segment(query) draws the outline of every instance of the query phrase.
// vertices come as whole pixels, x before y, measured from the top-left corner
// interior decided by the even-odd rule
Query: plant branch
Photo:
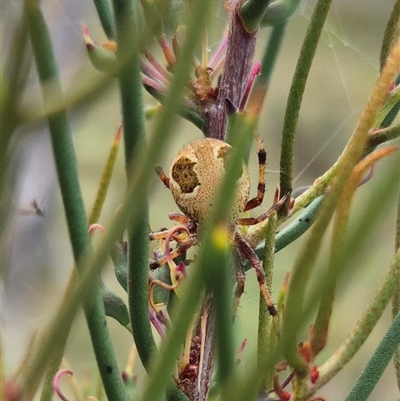
[[[400,137],[400,124],[391,127],[375,130],[369,133],[368,138],[367,148],[367,152],[370,152],[378,146],[388,141],[396,139]]]
[[[399,315],[400,307],[400,281],[396,287],[392,299],[392,318],[393,320]],[[396,229],[395,238],[395,249],[400,249],[400,189],[399,192],[397,210]],[[393,358],[394,365],[395,369],[397,385],[400,390],[400,347],[397,347],[394,353]]]
[[[90,214],[88,221],[89,226],[98,221],[103,205],[115,163],[119,147],[121,132],[121,125],[117,132],[106,164],[93,207]],[[69,326],[64,332],[60,339],[60,343],[59,352],[54,352],[52,353],[47,366],[40,401],[50,401],[53,394],[53,380],[56,373],[60,366],[66,345],[70,330]],[[63,303],[66,303],[71,294],[74,287],[78,281],[77,272],[74,265],[63,299]],[[123,309],[125,305],[125,312],[127,313],[125,304],[114,297],[113,300],[118,300]],[[103,287],[102,294],[104,303],[104,295],[105,291]],[[120,323],[123,324],[124,320],[120,319]],[[110,316],[106,310],[106,315]]]
[[[235,108],[239,107],[245,90],[252,66],[257,36],[257,31],[250,33],[247,32],[239,15],[239,9],[241,5],[241,0],[232,0],[230,7],[230,16],[228,42],[224,69],[219,86],[218,96],[215,102],[204,107],[202,114],[206,124],[206,131],[209,137],[224,140],[226,132],[227,116],[227,111],[226,102],[229,101]]]
[[[263,360],[270,350],[272,345],[271,342],[272,316],[270,314],[263,298],[260,293],[259,306],[258,331],[257,357],[258,363],[261,367]],[[272,290],[273,272],[274,263],[275,241],[275,234],[277,226],[277,220],[276,216],[270,216],[267,228],[263,258],[263,267],[266,279],[266,284],[271,294]],[[272,377],[265,377],[264,384],[266,388],[270,388],[273,383]]]
[[[380,55],[380,68],[381,70],[384,66],[391,49],[398,39],[399,33],[400,6],[400,1],[396,0],[394,4],[386,26],[382,43]]]
[[[120,144],[121,136],[121,132],[122,126],[119,126],[114,138],[104,170],[100,182],[95,200],[88,221],[89,226],[97,222],[100,216],[105,200],[111,180],[118,154]]]
[[[300,109],[307,79],[320,37],[332,0],[319,0],[315,8],[305,37],[303,43],[292,81],[285,112],[282,134],[280,168],[280,184],[281,196],[289,193],[292,189],[294,151],[295,137]],[[288,212],[288,202],[286,202],[284,207],[278,211],[278,216],[285,216]]]
[[[282,23],[288,20],[288,19],[297,9],[299,5],[301,0],[277,0],[272,2],[267,9],[260,26],[277,26]]]
[[[256,77],[247,105],[247,110],[251,112],[254,110],[261,112],[271,78],[273,69],[280,50],[286,29],[286,22],[273,27],[266,47],[262,58],[260,74]]]
[[[269,5],[271,0],[247,0],[240,6],[239,13],[241,18],[247,32],[253,32],[259,29],[261,21],[262,21],[266,11]]]
[[[109,40],[115,39],[115,32],[114,18],[112,6],[110,0],[92,0],[96,8],[101,24],[106,35]]]
[[[52,116],[48,119],[57,172],[75,261],[79,274],[83,274],[84,269],[83,258],[91,248],[86,220],[86,216],[79,183],[76,159],[66,114],[63,112]],[[107,395],[111,399],[117,399],[124,400],[126,397],[108,330],[105,324],[104,306],[99,287],[93,291],[93,297],[90,303],[85,303],[85,313],[99,369]],[[28,12],[29,31],[36,64],[43,90],[44,104],[48,102],[45,86],[51,81],[53,90],[57,90],[61,94],[61,87],[58,76],[58,72],[51,46],[51,42],[47,27],[37,3],[33,0],[28,0],[26,4]]]
[[[312,385],[302,399],[307,399],[326,383],[340,370],[344,367],[361,347],[376,324],[390,300],[394,291],[400,280],[400,250],[398,250],[387,272],[381,282],[372,299],[363,313],[352,332],[331,357],[319,367],[319,379],[316,384]]]
[[[142,152],[145,146],[145,120],[142,96],[142,87],[139,62],[138,45],[141,27],[139,17],[139,2],[127,0],[113,0],[116,25],[116,31],[118,47],[117,58],[121,67],[118,76],[121,98],[123,121],[123,133],[125,148],[125,157],[128,185],[131,185],[133,160]],[[142,202],[138,205],[140,213],[134,224],[128,224],[128,286],[129,308],[133,336],[139,356],[145,368],[149,368],[151,359],[156,351],[156,345],[152,333],[148,310],[148,223],[148,210],[147,197],[143,195]],[[142,188],[143,194],[147,194],[147,185]]]
[[[323,235],[331,218],[339,198],[353,169],[365,150],[368,134],[387,95],[390,85],[397,73],[397,67],[400,56],[400,41],[393,48],[388,58],[387,62],[376,83],[355,130],[337,164],[334,184],[326,196],[319,212],[319,216],[312,229],[309,237],[295,262],[289,284],[283,325],[282,342],[285,356],[291,366],[295,368],[297,373],[301,378],[306,376],[308,369],[304,362],[297,353],[296,329],[303,314],[304,289],[321,244]]]
[[[400,338],[399,334],[400,330],[400,313],[394,319],[390,327],[376,349],[373,355],[359,377],[349,393],[346,397],[344,401],[366,401],[379,380],[393,355],[393,354],[398,347],[400,342]]]
[[[2,103],[0,109],[0,121],[1,125],[0,134],[0,182],[2,193],[4,194],[5,173],[9,157],[8,153],[10,140],[20,118],[17,112],[17,106],[27,79],[29,75],[28,73],[32,60],[31,54],[27,50],[27,45],[28,31],[26,23],[26,10],[19,24],[15,28],[15,33],[11,35],[12,40],[10,44],[12,51],[9,61],[3,68],[3,72],[9,73],[3,76],[1,84],[2,90]],[[5,209],[3,205],[4,199],[1,199],[1,213],[2,217],[1,226],[1,233],[5,224],[4,217],[6,216]]]
[[[386,147],[369,155],[357,164],[349,178],[348,182],[342,193],[338,203],[334,220],[329,267],[331,272],[338,267],[338,257],[343,251],[344,244],[350,215],[350,210],[352,199],[365,171],[382,158],[392,153],[398,149],[394,147]],[[325,347],[333,305],[336,286],[336,281],[331,274],[331,279],[327,282],[327,287],[322,294],[318,311],[310,338],[312,356],[314,357]]]

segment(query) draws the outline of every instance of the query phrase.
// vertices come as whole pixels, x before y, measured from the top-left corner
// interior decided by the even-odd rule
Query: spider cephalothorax
[[[160,256],[150,264],[150,268],[154,269],[166,263],[173,265],[172,260],[197,243],[198,226],[201,226],[210,214],[214,199],[225,174],[225,167],[227,158],[232,151],[232,146],[222,141],[208,138],[192,142],[184,146],[178,153],[172,163],[169,177],[166,176],[160,167],[156,169],[158,176],[171,191],[176,203],[184,215],[173,213],[169,215],[171,219],[184,225],[180,231],[188,233],[183,236],[177,235],[179,227],[150,235],[150,239],[166,239],[166,249],[165,256]],[[245,278],[242,260],[247,259],[256,272],[261,291],[271,315],[276,316],[276,311],[265,282],[265,276],[261,263],[256,254],[237,227],[241,225],[251,225],[256,224],[266,219],[280,207],[286,198],[284,197],[267,211],[256,218],[238,218],[241,213],[259,206],[263,201],[265,186],[265,170],[266,154],[261,141],[257,137],[259,168],[259,181],[257,189],[257,196],[249,200],[250,182],[248,171],[243,161],[238,177],[236,190],[228,221],[232,234],[232,243],[236,257],[237,277],[236,306],[244,289]],[[169,243],[171,239],[177,241],[177,246],[171,253]]]
[[[192,220],[197,223],[202,224],[210,213],[214,198],[218,190],[220,184],[225,174],[225,168],[227,159],[231,153],[232,147],[228,144],[222,141],[214,139],[201,139],[190,143],[184,146],[179,152],[174,159],[171,166],[169,180],[169,187],[176,203],[183,213]],[[243,212],[247,203],[250,191],[250,180],[247,168],[243,161],[240,175],[237,181],[237,188],[231,209],[230,220],[233,221]]]

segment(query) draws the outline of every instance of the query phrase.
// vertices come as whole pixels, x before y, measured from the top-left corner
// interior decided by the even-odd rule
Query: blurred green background
[[[45,123],[21,127],[16,134],[10,153],[9,180],[16,186],[11,193],[14,211],[2,242],[2,337],[6,374],[13,373],[21,361],[30,338],[52,315],[62,296],[72,265],[72,260],[59,193],[55,179]],[[309,185],[332,165],[341,152],[353,130],[378,73],[380,45],[393,1],[343,1],[333,3],[311,71],[301,109],[296,142],[295,187]],[[357,272],[340,281],[327,347],[317,359],[320,363],[337,348],[351,330],[390,263],[394,248],[395,204],[393,200],[376,229],[370,236],[358,258]],[[286,101],[299,52],[315,1],[302,1],[299,9],[290,21],[264,106],[258,129],[268,154],[267,189],[263,205],[253,213],[260,214],[272,203],[273,193],[278,182],[280,138]],[[120,121],[119,97],[116,81],[112,87],[89,104],[70,111],[83,194],[89,212],[95,198],[97,187],[114,134]],[[72,88],[83,79],[98,74],[89,63],[84,45],[81,25],[86,22],[93,38],[100,42],[105,40],[93,5],[89,2],[42,1],[42,6],[50,28],[62,75],[64,88]],[[343,400],[390,323],[390,314],[388,310],[356,357],[319,394],[330,400]],[[238,347],[243,338],[248,339],[240,367],[245,370],[255,356],[258,308],[258,285],[253,271],[247,273],[246,288],[236,322]],[[95,364],[85,321],[80,313],[76,320],[68,344],[66,356],[76,376],[80,378],[90,369],[95,376]],[[150,202],[150,222],[153,230],[172,225],[167,216],[168,212],[177,210],[171,195],[154,174]],[[124,155],[121,151],[100,222],[107,227],[122,199],[125,189]],[[368,219],[363,213],[364,200],[374,196],[374,187],[391,168],[400,168],[399,156],[395,155],[380,163],[373,180],[358,190],[353,207],[355,215]],[[153,161],[167,169],[174,155],[183,144],[203,136],[191,123],[178,119],[173,141],[162,159]],[[274,294],[276,299],[286,273],[291,267],[303,238],[277,254],[274,276]],[[10,51],[7,38],[20,14],[19,5],[7,0],[2,1],[3,60]],[[121,368],[125,365],[132,342],[131,335],[114,321],[109,321]],[[370,399],[398,399],[394,368],[390,364]],[[209,24],[210,54],[217,48],[225,22],[225,13],[221,2]],[[33,67],[28,78],[29,88],[25,97],[27,102],[39,97]],[[110,288],[127,298],[116,282],[109,264],[102,275]],[[260,59],[270,33],[270,29],[263,29],[259,35],[256,60]],[[254,146],[250,163],[254,194],[257,181],[257,160]],[[28,213],[35,199],[44,211],[43,217]],[[138,360],[139,385],[146,377]],[[145,93],[146,104],[153,107],[157,103]],[[152,121],[148,121],[148,133],[152,131]]]

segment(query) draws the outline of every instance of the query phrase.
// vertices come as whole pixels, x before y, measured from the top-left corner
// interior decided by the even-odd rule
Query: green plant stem
[[[41,391],[40,401],[51,401],[54,393],[53,385],[53,381],[56,374],[60,367],[66,346],[71,326],[69,326],[62,334],[59,338],[59,347],[57,348],[57,352],[53,352],[49,357],[43,382],[42,393]],[[73,289],[77,282],[77,272],[75,266],[72,272],[70,278],[63,300],[63,305],[70,295]]]
[[[1,94],[1,102],[0,119],[1,125],[0,136],[1,140],[0,153],[0,175],[1,189],[4,189],[4,176],[7,164],[9,158],[7,154],[9,150],[8,144],[17,125],[20,117],[17,112],[17,105],[29,74],[28,73],[31,63],[31,56],[27,51],[27,43],[28,31],[25,23],[26,19],[26,15],[24,15],[20,23],[15,28],[15,33],[11,37],[10,49],[12,49],[12,53],[9,61],[3,70],[0,76]],[[1,226],[3,229],[5,213],[1,213],[2,217]],[[2,74],[7,71],[7,78]]]
[[[311,317],[315,312],[317,303],[333,275],[334,281],[339,277],[346,277],[348,280],[348,274],[353,274],[355,273],[355,269],[359,269],[361,274],[362,265],[358,263],[361,247],[368,241],[369,235],[375,229],[377,224],[381,221],[384,211],[389,208],[393,199],[393,192],[394,186],[398,181],[398,173],[396,169],[392,167],[391,171],[380,180],[376,192],[377,196],[367,199],[364,211],[364,215],[370,217],[354,227],[350,231],[344,247],[343,253],[338,261],[338,268],[331,272],[319,265],[320,272],[308,286],[310,290],[306,292],[307,297],[305,301],[304,313],[300,319],[301,323],[295,329],[300,332],[307,329]],[[269,359],[276,357],[280,344],[276,343],[276,348],[272,348],[270,353],[265,356],[263,368],[256,368],[248,369],[242,380],[238,380],[237,384],[232,389],[232,401],[237,401],[245,399],[251,399],[251,394],[248,389],[253,389],[257,384],[260,373],[265,374],[264,368],[272,366],[271,375],[273,372],[273,365],[284,358],[278,353],[278,359]],[[315,385],[311,385],[310,390],[303,397],[304,400],[314,399],[312,397],[332,376],[321,384],[319,379]],[[321,260],[329,259],[323,254]],[[259,387],[255,387],[257,395]],[[251,360],[256,361],[255,356]],[[267,362],[273,364],[268,366]],[[350,273],[349,266],[352,270]]]
[[[209,136],[206,130],[206,125],[204,120],[198,112],[187,107],[181,106],[177,112],[180,116],[184,118],[193,124],[202,131],[205,136]],[[163,105],[165,101],[165,96],[150,86],[144,85],[145,89],[157,100]]]
[[[344,151],[342,154],[331,168],[325,173],[305,192],[297,198],[292,213],[293,214],[310,204],[315,198],[323,194],[332,183],[336,175],[338,167],[342,160]],[[377,146],[386,142],[400,137],[400,125],[376,130],[368,133],[365,154],[372,152]],[[285,221],[287,218],[283,218],[281,222]],[[376,126],[375,122],[372,126]]]
[[[392,317],[393,321],[399,314],[400,308],[400,283],[398,283],[394,291],[392,299]],[[396,375],[397,385],[400,391],[400,347],[397,347],[393,355],[393,359],[395,370]],[[399,195],[397,209],[396,229],[395,240],[395,249],[400,249],[400,190]]]
[[[330,358],[319,367],[319,379],[317,383],[309,388],[308,392],[304,395],[304,399],[313,394],[323,385],[333,377],[355,354],[360,348],[367,338],[376,324],[390,300],[397,285],[400,279],[400,250],[398,250],[389,268],[381,282],[372,299],[363,313],[352,332]]]
[[[116,37],[115,31],[114,18],[112,6],[110,0],[92,0],[95,6],[102,26],[105,33],[108,39],[115,39]]]
[[[31,101],[23,105],[17,110],[18,116],[22,123],[35,123],[56,114],[61,113],[79,106],[84,106],[88,102],[99,97],[107,91],[115,81],[115,80],[112,74],[103,74],[99,77],[98,74],[88,77],[87,75],[77,78],[72,88],[66,90],[62,97],[59,94],[50,92],[48,94],[48,104],[39,106],[37,101]]]
[[[118,152],[120,140],[120,128],[116,135],[106,164],[93,207],[88,220],[88,224],[90,225],[98,221],[104,202],[105,198],[111,178],[112,172],[115,165],[116,157]],[[49,360],[46,370],[40,401],[50,401],[54,392],[52,384],[55,375],[61,363],[70,330],[69,326],[64,332],[60,341],[59,352],[53,352]],[[125,316],[125,309],[121,299],[111,296],[108,300],[112,302],[113,310],[120,311],[118,315],[114,313],[114,318],[119,316],[120,323],[126,327],[127,322]],[[77,279],[75,267],[74,266],[66,291],[63,302],[67,302],[73,288],[77,283]],[[105,310],[106,316],[111,315]],[[104,301],[104,288],[103,290],[103,303]],[[118,306],[115,308],[116,302]],[[105,308],[107,309],[106,303]]]
[[[330,273],[339,268],[340,263],[338,262],[343,252],[350,214],[350,209],[353,197],[362,178],[363,173],[379,160],[394,151],[394,147],[387,147],[379,150],[369,155],[357,164],[352,173],[342,193],[336,209],[336,211],[333,228],[329,266]],[[312,356],[316,356],[324,347],[326,342],[333,305],[336,285],[335,274],[331,274],[320,300],[318,312],[310,337],[311,349]]]
[[[130,319],[127,306],[120,296],[111,290],[101,281],[102,297],[106,316],[113,318],[129,331],[131,331]]]
[[[258,363],[261,366],[264,359],[270,350],[271,346],[271,337],[272,317],[270,314],[263,298],[260,293],[259,306],[258,331],[257,357]],[[268,223],[263,258],[263,267],[265,274],[267,287],[270,293],[272,292],[273,270],[274,264],[275,242],[275,234],[277,226],[277,220],[276,216],[271,216]],[[270,377],[265,377],[264,383],[266,388],[271,388],[273,384],[273,379],[271,375]]]
[[[105,199],[111,178],[119,148],[121,129],[119,129],[116,134],[103,174],[96,197],[95,201],[90,214],[88,221],[89,226],[98,221]],[[54,377],[61,363],[70,330],[70,327],[64,331],[58,353],[53,351],[47,366],[40,401],[50,401],[54,391],[52,385]],[[105,312],[107,316],[111,316],[111,310],[115,311],[112,317],[116,318],[121,324],[130,329],[127,325],[126,314],[126,306],[120,298],[116,298],[112,293],[107,302],[104,299],[104,294],[106,290],[103,288],[102,293],[103,301],[105,304]],[[73,288],[77,283],[76,271],[74,266],[65,294],[63,302],[67,302]],[[106,302],[111,304],[108,312]]]
[[[288,19],[297,9],[299,5],[301,0],[277,0],[270,4],[266,11],[260,26],[277,26],[282,23],[288,20]]]
[[[398,85],[394,90],[390,92],[390,94],[386,100],[385,101],[380,110],[374,125],[375,128],[382,127],[382,123],[386,120],[386,118],[388,115],[395,107],[399,102],[400,100],[400,88]]]
[[[297,197],[291,215],[293,215],[305,207],[303,223],[299,221],[302,215],[298,217],[299,224],[292,227],[292,223],[280,231],[277,237],[277,253],[281,248],[280,241],[283,241],[282,245],[286,246],[297,238],[291,239],[290,234],[285,230],[293,229],[292,233],[295,234],[298,226],[299,230],[299,236],[309,229],[311,225],[307,227],[306,220],[309,212],[311,217],[319,210],[316,204],[314,210],[308,208],[317,198],[323,201],[321,197],[326,191],[332,183],[335,177],[337,171],[338,165],[341,162],[342,154],[332,167],[320,177],[314,183],[307,191]],[[371,131],[368,134],[366,149],[364,153],[365,155],[370,153],[378,146],[388,141],[396,139],[400,137],[400,124],[395,126]],[[262,240],[265,235],[266,221],[261,223],[249,229],[245,239],[255,248]],[[279,224],[281,224],[292,216],[287,216],[279,220]]]
[[[305,37],[303,43],[292,81],[285,112],[282,134],[280,168],[280,188],[282,196],[288,193],[292,190],[294,152],[295,137],[298,119],[302,100],[308,76],[320,37],[332,0],[319,0],[315,8]],[[287,215],[288,209],[288,202],[285,207],[279,210],[278,215],[283,216]]]
[[[382,42],[381,50],[380,55],[380,69],[382,69],[384,65],[392,47],[397,39],[399,35],[399,30],[400,8],[400,1],[396,0],[393,6],[389,19],[387,23]]]
[[[246,108],[250,111],[254,109],[261,111],[264,102],[271,78],[272,74],[283,40],[286,30],[287,23],[285,22],[281,24],[273,27],[261,61],[261,73],[256,77]]]
[[[165,105],[157,119],[150,145],[134,163],[132,167],[134,178],[122,205],[102,244],[93,256],[88,259],[87,266],[76,290],[69,299],[67,303],[58,310],[46,331],[47,335],[41,344],[40,351],[33,354],[30,362],[25,367],[17,385],[25,389],[37,384],[46,363],[49,354],[54,351],[54,347],[65,328],[69,326],[83,298],[88,297],[93,289],[93,281],[97,279],[99,273],[115,244],[115,240],[119,238],[128,221],[135,221],[139,213],[137,206],[141,204],[144,194],[141,190],[152,177],[148,172],[153,170],[154,162],[161,154],[172,132],[171,118],[179,108],[179,100],[188,76],[188,69],[192,60],[192,50],[196,45],[199,39],[198,31],[202,28],[207,17],[209,8],[207,3],[202,0],[197,0],[192,3],[192,18],[188,21],[186,33],[186,40],[181,50],[180,57],[176,65],[176,70],[166,100]]]
[[[396,139],[400,137],[400,125],[394,125],[394,126],[377,130],[371,132],[368,137],[367,152],[369,153],[373,150],[378,146],[388,141]]]
[[[140,2],[143,11],[143,15],[147,29],[148,27],[155,38],[160,38],[160,36],[164,34],[164,24],[162,16],[159,8],[161,4],[150,0],[144,0]],[[161,6],[162,8],[166,6]]]
[[[49,125],[56,166],[75,262],[79,273],[83,274],[83,257],[91,249],[86,220],[86,216],[79,183],[76,160],[67,118],[65,112],[48,118]],[[125,400],[125,394],[117,363],[108,330],[105,324],[105,318],[103,302],[99,288],[93,291],[93,298],[90,303],[85,303],[85,313],[99,369],[106,392],[110,399]],[[58,73],[52,50],[50,37],[42,14],[35,1],[27,0],[27,5],[30,37],[40,80],[43,86],[43,94],[44,102],[47,103],[45,85],[52,83],[52,89],[61,92],[61,86],[58,79]]]
[[[368,134],[386,97],[390,85],[397,72],[397,64],[400,57],[400,46],[396,45],[393,49],[383,70],[375,85],[355,130],[337,164],[337,171],[334,184],[326,196],[319,212],[319,216],[311,231],[310,235],[295,262],[290,279],[287,296],[285,313],[283,321],[282,343],[285,356],[290,365],[294,367],[299,378],[305,378],[309,369],[297,352],[296,328],[300,323],[299,319],[303,316],[303,309],[304,289],[307,283],[310,272],[318,253],[322,240],[323,235],[330,220],[340,196],[354,167],[365,150]]]
[[[393,354],[398,347],[400,342],[400,338],[399,334],[400,330],[400,314],[398,314],[393,321],[389,329],[375,351],[368,363],[348,394],[345,399],[345,401],[366,401],[382,375],[390,360]]]
[[[241,16],[243,23],[245,27],[248,32],[253,32],[258,29],[266,11],[270,3],[270,0],[246,0],[240,7],[239,11],[239,15]]]
[[[280,251],[297,239],[310,229],[315,220],[316,216],[324,197],[322,195],[315,199],[289,224],[281,230],[279,232],[276,236],[275,253]],[[261,230],[259,231],[249,232],[246,236],[247,241],[254,247],[257,246],[256,250],[257,254],[262,258],[263,252],[263,245],[256,245],[260,243],[260,236],[266,230]]]
[[[117,159],[121,136],[121,127],[119,127],[113,141],[106,164],[103,171],[102,177],[100,181],[97,193],[88,221],[89,226],[97,222],[100,216],[105,200],[111,180],[112,174],[114,170],[115,164]]]
[[[229,243],[229,233],[225,225],[215,227],[213,234],[214,240],[208,251],[206,265],[213,266],[212,281],[207,284],[212,290],[214,297],[214,304],[215,310],[213,314],[214,318],[217,358],[218,356],[218,382],[221,387],[221,400],[230,400],[227,397],[227,391],[233,380],[236,362],[235,357],[233,331],[233,313],[231,305],[232,287],[232,282],[231,259]]]
[[[121,96],[123,123],[123,132],[125,148],[125,156],[128,185],[131,183],[132,173],[131,169],[133,161],[145,148],[145,120],[140,73],[138,49],[138,41],[140,34],[139,3],[128,0],[117,0],[113,2],[116,22],[116,29],[118,48],[117,58],[121,66],[118,77]],[[128,289],[129,307],[133,336],[139,356],[145,368],[149,368],[151,358],[156,353],[156,345],[152,334],[148,308],[148,250],[149,246],[148,237],[148,203],[145,195],[138,206],[140,213],[134,224],[128,225]],[[146,195],[147,185],[141,189]]]
[[[297,218],[280,231],[276,236],[275,241],[275,253],[277,253],[293,242],[306,232],[311,227],[315,220],[316,215],[323,200],[323,196],[320,196],[304,209]],[[265,244],[263,242],[254,249],[261,261],[265,254]],[[246,236],[246,239],[253,248],[259,243],[257,234],[257,238]],[[245,261],[245,269],[247,270],[251,268],[249,263]]]
[[[400,1],[396,0],[394,4],[385,30],[384,37],[382,42],[380,58],[380,67],[382,69],[387,59],[389,53],[399,36],[400,3]],[[400,303],[400,284],[398,284],[395,289],[392,300],[392,319],[399,319]],[[397,346],[393,355],[393,359],[398,389],[400,390],[400,347]],[[399,249],[400,245],[400,199],[399,197],[398,207],[396,228],[395,249]],[[382,121],[386,126],[390,125],[392,121],[390,117],[394,118],[400,108],[398,104],[394,106],[394,111],[390,111],[387,117]],[[386,135],[384,133],[378,134],[379,131],[372,134],[379,135],[374,138],[384,139]],[[393,127],[388,129],[391,134],[396,132],[396,127]],[[399,76],[396,81],[396,84],[399,84]],[[398,134],[400,136],[400,129]]]

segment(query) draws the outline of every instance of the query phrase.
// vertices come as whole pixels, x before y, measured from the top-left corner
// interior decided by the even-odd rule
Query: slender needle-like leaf
[[[62,112],[48,119],[56,166],[74,257],[79,273],[83,272],[83,258],[91,248],[88,231],[86,216],[78,178],[76,158],[66,114]],[[126,397],[108,330],[105,324],[105,313],[100,288],[93,290],[93,298],[90,303],[85,303],[85,313],[99,369],[107,395],[111,399],[124,400]],[[53,89],[61,93],[61,88],[58,77],[58,72],[53,53],[49,34],[44,20],[37,3],[32,0],[27,0],[26,4],[28,12],[29,31],[37,68],[42,85],[44,102],[49,101],[46,97],[46,85],[51,85]],[[92,285],[98,285],[97,279]]]

